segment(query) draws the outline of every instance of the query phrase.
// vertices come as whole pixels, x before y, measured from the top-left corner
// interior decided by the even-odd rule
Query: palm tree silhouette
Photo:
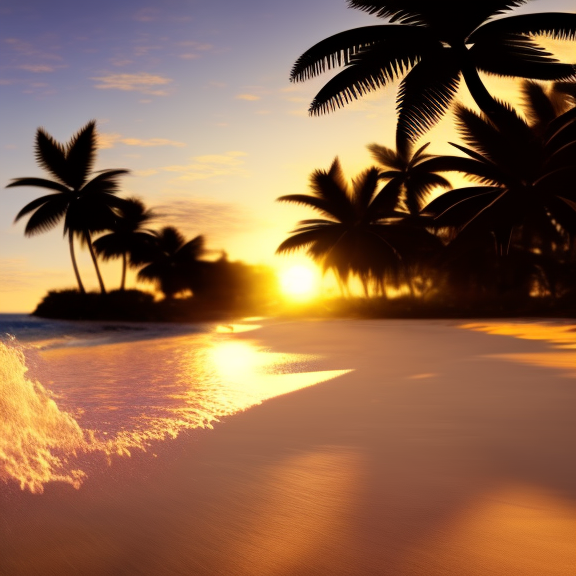
[[[571,108],[554,118],[556,111],[566,109],[567,99],[560,107],[554,97],[547,96],[541,86],[527,82],[523,87],[528,121],[509,111],[510,119],[505,130],[485,117],[460,106],[455,110],[460,132],[467,146],[452,144],[469,157],[449,156],[434,158],[423,162],[430,169],[442,171],[457,171],[467,175],[481,185],[456,189],[443,194],[431,202],[423,211],[435,216],[437,226],[453,227],[459,230],[458,237],[462,242],[489,231],[492,235],[498,255],[507,255],[513,240],[541,254],[545,245],[564,245],[570,237],[576,234],[576,123],[576,108]]]
[[[380,175],[381,180],[387,180],[383,193],[390,197],[395,196],[399,205],[413,217],[418,216],[422,207],[430,192],[437,187],[447,189],[451,187],[450,182],[440,175],[425,168],[424,161],[434,156],[424,153],[429,144],[425,144],[413,153],[413,144],[410,142],[400,143],[396,151],[390,148],[373,143],[368,146],[374,160],[385,169]]]
[[[117,215],[111,227],[111,231],[94,241],[94,250],[106,261],[112,258],[122,258],[122,269],[120,290],[125,291],[126,273],[128,265],[137,266],[146,263],[147,254],[154,244],[156,237],[152,231],[142,227],[156,217],[154,211],[146,208],[143,202],[137,198],[127,198],[117,211]]]
[[[155,241],[151,247],[147,260],[148,264],[141,269],[138,274],[138,280],[154,282],[167,298],[172,298],[177,293],[187,289],[193,290],[199,276],[201,268],[200,257],[205,253],[203,236],[198,236],[187,242],[184,237],[175,227],[168,226],[155,233]]]
[[[105,289],[93,247],[91,233],[103,230],[112,223],[115,217],[114,210],[122,207],[124,201],[114,195],[119,191],[118,176],[129,173],[124,169],[99,171],[94,177],[90,178],[96,155],[96,144],[95,121],[90,121],[65,145],[58,142],[42,128],[37,129],[35,151],[37,163],[55,178],[55,180],[40,178],[16,178],[7,187],[27,186],[45,188],[56,192],[36,199],[26,205],[16,216],[15,222],[25,216],[30,215],[25,228],[25,235],[30,236],[50,230],[64,218],[64,234],[68,233],[70,252],[73,266],[80,292],[85,292],[78,269],[74,249],[74,234],[87,244],[97,275],[101,291],[105,294]]]
[[[390,18],[390,23],[352,29],[327,38],[306,51],[295,63],[291,72],[291,81],[304,81],[337,66],[345,67],[321,89],[312,102],[309,111],[313,115],[326,113],[402,77],[396,101],[399,115],[397,129],[401,138],[415,140],[439,120],[452,103],[462,76],[478,107],[493,120],[501,120],[502,105],[489,94],[479,75],[479,71],[503,77],[512,76],[545,80],[562,80],[575,77],[575,66],[558,61],[535,41],[534,35],[543,34],[553,38],[572,39],[576,38],[576,14],[554,13],[519,15],[493,19],[527,2],[527,0],[487,0],[471,3],[446,0],[348,0],[348,5],[382,18]]]
[[[277,201],[300,204],[312,208],[325,218],[303,220],[288,239],[281,243],[276,252],[280,254],[306,248],[309,256],[321,265],[324,271],[332,269],[343,286],[348,282],[350,275],[356,275],[360,280],[367,295],[370,285],[384,295],[386,281],[398,282],[403,261],[423,238],[424,230],[403,225],[395,211],[397,197],[378,190],[380,175],[379,170],[374,167],[366,170],[348,186],[337,157],[328,171],[316,170],[311,177],[312,195],[296,194],[279,197]]]

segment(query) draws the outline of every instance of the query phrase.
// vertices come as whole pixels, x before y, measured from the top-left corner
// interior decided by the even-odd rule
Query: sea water
[[[222,417],[247,408],[274,396],[330,379],[346,371],[314,371],[315,357],[268,351],[253,336],[261,326],[257,318],[232,325],[52,321],[21,315],[1,314],[0,319],[0,478],[6,482],[17,482],[23,490],[40,493],[48,482],[60,481],[79,489],[88,473],[90,458],[104,456],[112,466],[111,456],[127,457],[135,450],[143,450],[176,437],[184,430],[210,428]]]

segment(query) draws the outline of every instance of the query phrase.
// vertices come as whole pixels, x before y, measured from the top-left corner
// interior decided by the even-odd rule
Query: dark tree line
[[[127,268],[138,268],[137,278],[141,281],[153,283],[168,300],[181,293],[190,293],[211,302],[226,302],[228,306],[238,300],[251,301],[253,293],[264,292],[255,285],[259,282],[270,282],[269,274],[259,268],[228,261],[225,255],[215,262],[206,259],[205,239],[201,234],[188,241],[173,225],[155,229],[149,226],[160,217],[137,198],[123,198],[119,196],[119,177],[130,172],[123,169],[92,172],[97,150],[95,121],[87,123],[67,144],[59,143],[42,128],[36,132],[35,153],[38,164],[52,176],[52,180],[41,178],[16,178],[7,187],[29,186],[47,189],[52,193],[40,197],[27,204],[16,216],[16,221],[28,216],[24,234],[31,236],[50,230],[63,223],[64,233],[68,238],[72,263],[80,294],[86,293],[76,262],[75,240],[88,247],[93,262],[102,294],[107,293],[97,260],[122,259],[120,291],[125,291]]]
[[[388,19],[388,23],[341,32],[317,44],[297,59],[290,78],[302,82],[334,67],[344,67],[318,92],[309,109],[312,115],[331,111],[396,79],[401,79],[397,97],[398,117],[395,150],[374,144],[368,147],[381,168],[370,168],[347,186],[337,160],[328,171],[317,170],[311,177],[311,193],[282,196],[278,201],[298,203],[314,209],[322,218],[303,221],[278,248],[279,253],[303,249],[326,270],[331,269],[344,284],[352,274],[360,279],[367,293],[386,294],[386,286],[407,287],[413,297],[457,300],[468,303],[483,301],[525,303],[538,296],[554,301],[576,293],[576,66],[558,61],[537,42],[539,34],[573,41],[576,37],[576,14],[503,15],[526,1],[489,0],[473,5],[463,2],[410,0],[349,0],[349,6]],[[451,108],[463,144],[454,143],[455,156],[434,156],[426,153],[428,143],[416,149],[415,143]],[[494,98],[485,87],[478,72],[522,78],[523,110],[518,111]],[[481,112],[471,111],[454,100],[462,78]],[[451,190],[450,173],[462,174],[471,184]]]

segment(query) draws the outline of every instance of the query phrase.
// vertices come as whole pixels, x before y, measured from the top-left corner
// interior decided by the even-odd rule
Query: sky
[[[381,23],[379,19],[346,7],[346,0],[294,0],[287,2],[256,0],[173,0],[155,1],[135,0],[84,2],[68,0],[0,0],[0,184],[5,187],[13,177],[46,176],[34,161],[34,137],[39,126],[63,143],[90,120],[96,120],[100,139],[96,169],[126,168],[132,173],[122,179],[122,197],[137,196],[164,216],[156,226],[175,225],[189,238],[203,234],[213,255],[224,249],[230,260],[283,267],[302,260],[304,256],[280,257],[273,253],[300,219],[313,217],[305,208],[274,202],[281,195],[308,192],[309,176],[315,169],[326,169],[337,155],[350,179],[373,163],[366,146],[372,142],[394,146],[396,83],[337,112],[319,117],[308,117],[308,104],[330,75],[293,85],[288,79],[293,62],[314,43],[345,29]],[[0,191],[0,312],[30,312],[48,289],[75,287],[67,242],[60,226],[50,232],[28,238],[23,235],[25,220],[13,224],[17,211],[44,192],[37,188],[13,188]],[[432,141],[431,150],[442,153],[456,136],[448,118],[421,140]],[[521,10],[576,12],[576,0],[534,0]],[[98,285],[87,251],[78,251],[80,270],[88,290]],[[120,262],[104,266],[105,283],[111,290],[120,283]],[[493,88],[513,101],[517,91],[513,81],[501,81]],[[561,43],[555,46],[561,56],[574,51]],[[462,101],[471,102],[463,90]]]

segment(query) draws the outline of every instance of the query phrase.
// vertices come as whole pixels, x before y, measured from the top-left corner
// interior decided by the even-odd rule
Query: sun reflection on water
[[[101,453],[109,459],[112,454],[127,456],[134,449],[146,450],[151,442],[176,437],[184,429],[209,428],[222,417],[248,408],[270,398],[322,382],[343,374],[349,370],[313,371],[314,356],[269,352],[254,341],[234,340],[234,336],[215,333],[192,335],[144,341],[72,348],[63,347],[41,351],[41,366],[28,373],[26,349],[13,342],[0,343],[1,360],[0,385],[0,479],[18,481],[22,489],[40,493],[47,481],[64,481],[78,488],[86,474],[76,456],[85,453]],[[40,380],[53,390],[49,392]]]

